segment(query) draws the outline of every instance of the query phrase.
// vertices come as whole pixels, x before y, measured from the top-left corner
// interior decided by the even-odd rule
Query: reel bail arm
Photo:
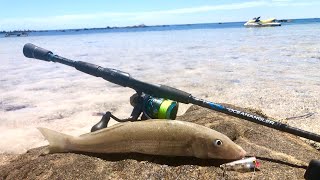
[[[130,116],[129,118],[123,119],[118,118],[115,116],[109,111],[106,112],[102,117],[100,121],[91,128],[91,132],[93,132],[107,127],[109,122],[111,118],[117,121],[118,122],[125,122],[129,121],[134,122],[132,121],[137,121],[139,117],[142,112],[142,105],[143,99],[140,94],[142,93],[134,93],[130,98],[130,104],[134,107]]]

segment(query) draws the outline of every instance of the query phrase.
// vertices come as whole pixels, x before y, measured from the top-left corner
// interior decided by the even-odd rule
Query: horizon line
[[[53,31],[72,30],[85,30],[102,29],[106,29],[111,28],[109,29],[118,28],[135,28],[148,27],[167,26],[179,26],[188,25],[207,24],[211,24],[230,23],[242,23],[247,21],[220,21],[218,22],[211,22],[193,23],[174,24],[165,24],[151,25],[147,25],[143,23],[134,25],[118,26],[114,26],[96,27],[87,27],[77,28],[59,29],[43,29],[39,30],[31,29],[25,30],[27,29],[21,30],[0,30],[0,33],[15,32],[27,32],[29,31],[34,32]],[[320,17],[311,17],[307,18],[283,18],[278,20],[293,20],[312,19],[320,19]]]

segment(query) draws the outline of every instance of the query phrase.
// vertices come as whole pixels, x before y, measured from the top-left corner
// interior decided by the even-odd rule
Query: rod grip
[[[126,87],[130,80],[130,74],[114,69],[106,68],[104,68],[100,66],[86,62],[81,61],[77,61],[74,63],[74,67],[78,70],[85,73],[98,77],[101,77],[106,80],[113,83],[117,84],[121,86]]]
[[[30,43],[28,43],[24,45],[23,49],[23,53],[25,57],[38,59],[41,60],[48,61],[48,62],[50,61],[48,55],[49,54],[51,53],[52,55],[52,52],[48,50],[42,48]]]

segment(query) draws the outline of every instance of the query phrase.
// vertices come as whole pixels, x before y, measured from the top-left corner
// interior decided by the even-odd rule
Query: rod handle
[[[23,49],[23,53],[25,57],[38,59],[41,60],[47,61],[49,62],[50,60],[48,56],[48,54],[52,53],[51,51],[47,50],[30,43],[28,43],[24,45]]]

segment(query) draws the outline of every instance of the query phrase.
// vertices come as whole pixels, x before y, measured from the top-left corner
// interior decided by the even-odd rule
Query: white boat
[[[256,17],[251,20],[247,21],[244,25],[246,27],[268,27],[277,26],[281,26],[281,23],[278,22],[277,23],[275,18],[272,18],[264,20],[260,20],[260,17]]]

